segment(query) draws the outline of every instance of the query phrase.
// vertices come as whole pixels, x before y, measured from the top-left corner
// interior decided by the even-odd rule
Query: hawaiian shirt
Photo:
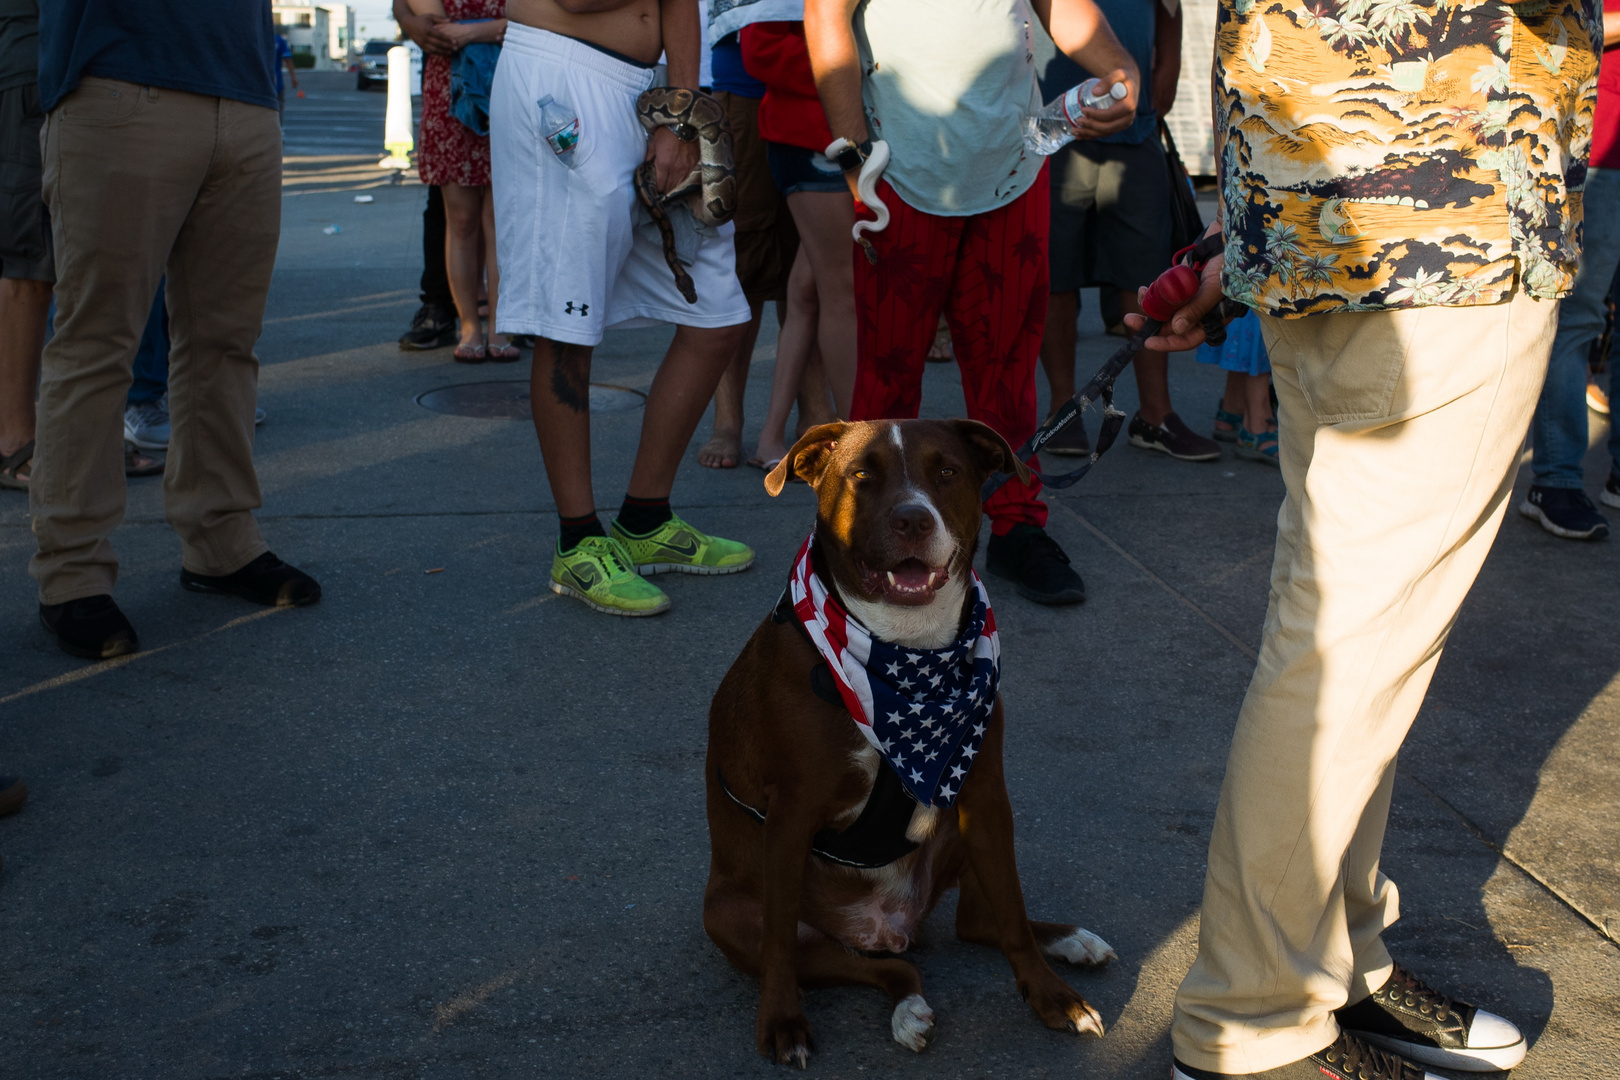
[[[1559,298],[1572,288],[1581,244],[1581,208],[1602,31],[1595,0],[1220,0],[1214,79],[1226,252],[1224,287],[1230,297],[1282,318],[1329,312],[1497,303],[1519,288],[1537,298]]]

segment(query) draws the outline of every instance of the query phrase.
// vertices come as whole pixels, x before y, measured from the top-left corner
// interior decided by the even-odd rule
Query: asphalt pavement
[[[0,822],[0,1076],[24,1078],[440,1078],[771,1075],[752,1047],[757,984],[728,965],[700,927],[707,854],[702,777],[707,702],[741,645],[774,603],[814,510],[802,487],[768,499],[755,470],[706,471],[687,453],[676,506],[697,525],[756,546],[757,568],[734,577],[664,579],[674,609],[650,621],[604,618],[546,589],[555,515],[530,424],[435,413],[416,399],[459,384],[523,380],[527,365],[469,367],[395,347],[416,303],[423,187],[378,169],[381,97],[335,87],[288,103],[289,162],[282,242],[261,346],[260,519],[274,551],[320,578],[325,599],[310,610],[267,610],[178,588],[179,546],[163,519],[160,480],[131,480],[117,596],[147,646],[137,657],[89,665],[62,655],[36,622],[25,499],[0,491],[0,771],[25,775],[34,794],[21,814]],[[916,953],[938,1034],[921,1056],[893,1043],[881,995],[854,987],[807,992],[817,1076],[1164,1078],[1172,993],[1193,952],[1205,848],[1230,733],[1258,644],[1281,480],[1249,460],[1187,465],[1121,444],[1079,487],[1051,496],[1051,529],[1086,579],[1091,598],[1075,609],[1042,609],[989,581],[1004,644],[1008,771],[1024,890],[1033,916],[1079,922],[1113,943],[1121,959],[1105,971],[1063,973],[1104,1015],[1108,1036],[1084,1041],[1043,1029],[1020,1000],[1001,956],[954,940],[948,899]],[[1520,1022],[1533,1042],[1521,1078],[1614,1077],[1620,1056],[1620,874],[1613,840],[1620,828],[1620,634],[1616,540],[1584,545],[1554,538],[1512,513],[1462,614],[1402,760],[1383,865],[1401,887],[1403,917],[1387,937],[1397,958],[1441,987]],[[645,391],[670,332],[656,329],[612,333],[596,357],[595,381]],[[592,417],[599,506],[617,506],[642,416],[633,408]],[[1207,431],[1222,373],[1176,356],[1171,379],[1180,414]],[[960,385],[952,365],[929,365],[924,413],[960,415]],[[748,385],[750,436],[763,416],[775,341],[769,317]],[[321,149],[297,134],[329,112],[376,141]],[[1079,358],[1084,374],[1112,350],[1087,293]]]

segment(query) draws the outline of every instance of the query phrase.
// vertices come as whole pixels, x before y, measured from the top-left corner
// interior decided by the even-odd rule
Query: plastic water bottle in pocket
[[[580,137],[580,126],[578,118],[574,111],[557,102],[552,96],[548,95],[539,99],[537,103],[541,111],[541,128],[548,144],[559,159],[568,167],[573,168],[576,147]]]

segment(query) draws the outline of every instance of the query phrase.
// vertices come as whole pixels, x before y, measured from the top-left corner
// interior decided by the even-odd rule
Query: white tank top
[[[888,141],[893,156],[884,176],[907,205],[944,217],[979,214],[1007,204],[1030,188],[1044,160],[1023,149],[1022,118],[1041,107],[1034,61],[1034,15],[1026,0],[865,0],[857,10],[854,24],[863,70],[863,95],[871,137]]]

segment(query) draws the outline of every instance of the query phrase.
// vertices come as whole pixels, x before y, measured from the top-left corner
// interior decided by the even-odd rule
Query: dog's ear
[[[814,427],[805,432],[765,478],[764,485],[768,494],[774,497],[780,493],[787,481],[789,471],[813,487],[824,469],[836,443],[850,427],[848,423],[838,421]]]
[[[977,421],[963,419],[954,421],[958,432],[986,478],[997,472],[1013,472],[1020,482],[1026,484],[1030,482],[1032,473],[1028,466],[1018,458],[1014,450],[1005,438],[987,425]]]

